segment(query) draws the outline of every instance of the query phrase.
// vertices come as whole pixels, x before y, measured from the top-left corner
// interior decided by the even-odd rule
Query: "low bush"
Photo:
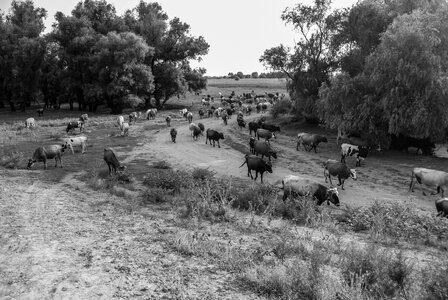
[[[427,267],[423,272],[423,278],[426,279],[422,282],[425,293],[424,299],[431,299],[437,300],[448,299],[448,262],[443,262],[445,263],[438,264],[431,266]]]
[[[175,171],[171,169],[153,169],[144,177],[143,184],[150,188],[160,188],[167,192],[175,194],[180,192],[182,188],[189,188],[191,185],[191,178],[187,172],[181,171]]]
[[[341,253],[341,272],[346,283],[350,285],[360,285],[363,290],[372,297],[382,299],[387,298],[389,299],[401,295],[405,292],[406,288],[411,281],[411,274],[413,270],[413,266],[408,263],[404,258],[401,253],[394,254],[385,250],[380,250],[373,244],[363,248],[350,247]]]
[[[171,166],[167,161],[163,160],[162,161],[158,161],[153,164],[152,167],[156,169],[171,169]]]
[[[329,220],[331,219],[327,212],[320,206],[318,206],[313,198],[308,196],[303,197],[299,196],[288,200],[288,201],[282,202],[278,202],[274,209],[274,215],[280,216],[286,219],[290,219],[295,223],[299,225],[303,225],[311,227],[315,227],[321,225],[325,220]]]
[[[151,203],[153,204],[158,203],[162,203],[167,201],[167,196],[164,190],[160,188],[147,188],[143,193],[143,203],[146,204]]]
[[[277,193],[277,189],[272,185],[264,185],[255,183],[246,188],[243,189],[238,192],[235,199],[232,203],[232,207],[244,210],[249,210],[253,211],[257,213],[261,213],[265,212],[272,203]]]
[[[208,169],[209,168],[203,169],[205,168],[195,168],[192,172],[192,174],[191,175],[194,180],[198,180],[203,181],[215,179],[214,178],[216,172],[213,171]]]
[[[282,114],[286,114],[290,113],[292,106],[292,102],[288,99],[282,99],[273,105],[270,111],[271,115],[275,118]]]

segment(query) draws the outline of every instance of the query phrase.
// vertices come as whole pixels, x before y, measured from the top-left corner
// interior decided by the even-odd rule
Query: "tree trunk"
[[[70,110],[73,111],[74,107],[73,106],[73,102],[72,98],[70,98],[69,103]]]
[[[10,106],[11,112],[15,112],[16,110],[14,102],[11,100],[8,101]]]

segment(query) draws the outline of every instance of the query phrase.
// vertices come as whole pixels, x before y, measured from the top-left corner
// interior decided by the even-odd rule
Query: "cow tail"
[[[414,175],[414,171],[412,171],[411,180],[409,188],[409,191],[413,190],[412,189],[414,177],[415,173]]]
[[[247,163],[247,160],[245,160],[241,166],[239,167],[240,169],[243,165]]]

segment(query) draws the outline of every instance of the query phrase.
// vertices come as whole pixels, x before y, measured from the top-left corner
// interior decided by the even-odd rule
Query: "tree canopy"
[[[34,101],[57,107],[67,102],[72,110],[77,102],[79,109],[94,111],[100,105],[105,104],[115,113],[119,113],[126,107],[142,104],[150,105],[150,99],[155,97],[157,106],[162,105],[173,96],[182,94],[188,91],[197,91],[206,88],[205,69],[192,70],[189,64],[191,60],[199,60],[208,53],[209,46],[202,36],[197,37],[190,35],[190,26],[176,17],[170,19],[158,3],[146,3],[142,1],[133,9],[128,10],[123,16],[118,16],[114,7],[105,0],[86,0],[78,2],[69,16],[57,11],[55,17],[56,21],[50,33],[43,35],[46,12],[44,8],[35,8],[32,0],[20,1],[13,0],[9,14],[4,17],[0,14],[0,78],[1,86],[0,107],[9,104],[12,111],[19,105],[24,109]]]

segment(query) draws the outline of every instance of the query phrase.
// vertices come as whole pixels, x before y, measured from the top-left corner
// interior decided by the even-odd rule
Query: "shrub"
[[[251,210],[256,212],[261,213],[265,212],[272,201],[273,197],[277,194],[276,188],[272,185],[252,184],[247,188],[242,190],[236,195],[236,199],[232,202],[232,207],[244,210]]]
[[[171,169],[153,169],[144,177],[143,184],[150,188],[160,188],[168,192],[175,193],[179,193],[182,188],[187,188],[191,186],[191,177],[186,172],[182,171],[175,171]]]
[[[162,203],[167,201],[167,198],[164,190],[160,188],[149,188],[145,190],[143,194],[143,202],[144,204],[153,203]]]
[[[6,167],[4,168],[13,169],[18,169],[21,161],[23,160],[24,154],[21,152],[14,152],[14,151],[9,154],[5,154],[1,155],[0,160],[0,165]]]
[[[205,181],[206,180],[210,180],[214,179],[215,172],[208,169],[200,168],[195,168],[192,172],[192,178],[195,180]]]
[[[401,253],[396,255],[386,252],[386,250],[380,251],[373,244],[367,247],[358,249],[352,246],[344,251],[341,255],[341,268],[343,277],[346,283],[350,285],[360,285],[362,289],[375,298],[392,298],[403,292],[410,281],[412,270],[412,266],[406,262]]]
[[[290,201],[280,202],[275,206],[274,210],[274,214],[282,217],[286,219],[289,219],[299,225],[303,225],[311,227],[315,227],[321,225],[324,220],[331,220],[330,216],[323,210],[321,206],[318,206],[313,198],[309,196],[299,196],[291,198]]]
[[[283,100],[280,100],[273,105],[270,111],[271,115],[275,118],[276,118],[281,114],[288,114],[291,110],[292,106],[292,102],[290,100],[286,99],[281,99]]]
[[[153,168],[158,169],[171,169],[171,167],[169,163],[167,161],[163,160],[161,161],[155,162],[152,166]]]
[[[423,287],[426,295],[425,295],[424,299],[432,299],[437,300],[448,299],[448,263],[444,262],[443,264],[439,265],[435,265],[427,267],[423,272],[424,283]]]

